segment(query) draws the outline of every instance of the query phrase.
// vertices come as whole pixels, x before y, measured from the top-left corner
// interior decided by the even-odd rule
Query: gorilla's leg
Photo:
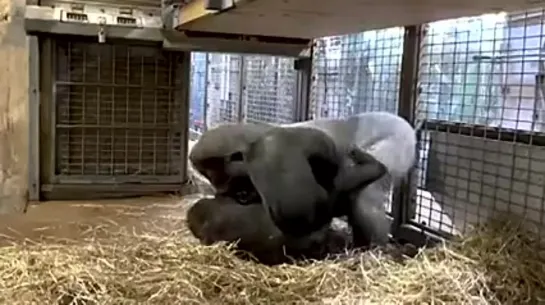
[[[204,244],[209,245],[219,241],[232,242],[237,242],[237,254],[244,258],[248,258],[245,253],[249,254],[260,262],[269,265],[291,262],[295,259],[310,258],[320,258],[326,255],[328,251],[334,251],[328,243],[333,243],[339,240],[339,234],[328,229],[317,232],[299,239],[292,239],[286,238],[271,220],[262,205],[254,204],[244,206],[227,197],[217,197],[213,198],[204,198],[195,203],[188,211],[186,217],[187,226],[194,236]]]
[[[379,200],[384,193],[377,190],[374,182],[384,177],[387,173],[387,168],[381,163],[369,154],[356,147],[352,147],[345,159],[345,165],[340,169],[335,179],[335,190],[330,196],[334,203],[335,209],[334,213],[335,217],[348,216],[348,224],[351,226],[353,234],[353,246],[358,247],[366,247],[372,244],[381,244],[387,242],[389,228],[384,207],[384,200]],[[352,165],[346,164],[351,162],[355,163]]]
[[[387,243],[389,238],[388,235],[390,231],[390,224],[386,216],[385,204],[388,199],[388,193],[384,191],[383,186],[379,183],[374,183],[350,195],[350,203],[348,207],[348,222],[352,229],[354,247],[366,247],[374,245],[383,245]]]
[[[387,168],[381,163],[369,154],[354,146],[349,152],[345,160],[345,164],[339,171],[334,181],[335,189],[330,195],[335,207],[334,214],[335,217],[348,216],[349,221],[352,213],[352,207],[360,191],[383,177],[387,174]],[[349,165],[350,161],[355,164]],[[353,223],[349,222],[350,226]]]

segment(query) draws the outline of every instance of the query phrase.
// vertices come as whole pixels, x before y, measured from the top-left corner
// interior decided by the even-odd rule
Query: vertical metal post
[[[184,52],[180,55],[182,56],[181,64],[177,67],[178,77],[180,77],[182,86],[180,90],[182,110],[182,119],[180,123],[180,130],[181,134],[185,135],[185,141],[182,141],[181,154],[181,163],[183,167],[180,172],[182,176],[180,180],[185,181],[189,178],[187,173],[188,167],[187,163],[188,161],[188,140],[190,136],[189,126],[190,102],[190,90],[191,68],[191,52]]]
[[[245,64],[246,56],[244,55],[238,55],[240,56],[239,65],[239,85],[238,108],[238,114],[237,112],[238,118],[238,122],[245,122],[246,120],[245,101],[244,96],[246,92],[245,75]]]
[[[54,166],[50,164],[52,160],[49,154],[50,150],[50,146],[55,145],[50,132],[52,124],[51,114],[55,111],[51,111],[53,95],[52,90],[53,86],[52,81],[53,76],[52,71],[52,44],[50,38],[42,38],[38,41],[40,50],[39,55],[40,61],[39,59],[40,72],[39,76],[40,96],[40,106],[39,113],[40,117],[39,124],[41,130],[39,139],[40,155],[39,153],[40,163],[39,171],[40,179],[40,193],[46,185],[50,185],[52,182]]]
[[[57,127],[57,88],[56,86],[58,70],[57,63],[58,60],[57,55],[57,49],[58,47],[54,39],[47,39],[51,42],[48,44],[50,55],[50,71],[47,72],[51,73],[46,77],[50,78],[50,83],[49,83],[51,95],[50,118],[50,141],[51,139],[49,150],[50,151],[49,156],[49,173],[51,176],[50,180],[54,183],[58,183],[57,171],[58,165],[57,166],[58,140],[56,135]],[[48,74],[44,74],[44,76]]]
[[[28,201],[40,201],[40,65],[39,44],[37,36],[31,35],[33,36],[28,36],[29,50],[29,86],[28,90],[29,102],[29,139],[28,182]]]
[[[295,59],[294,64],[294,68],[297,74],[296,82],[295,87],[296,85],[295,95],[296,93],[294,109],[295,107],[293,122],[305,121],[310,118],[309,111],[311,88],[312,75],[313,53],[313,49],[311,46],[308,50],[309,54],[306,54],[306,56]]]
[[[209,75],[209,70],[208,72],[210,62],[209,53],[206,53],[205,58],[204,82],[203,104],[203,132],[207,130],[208,128],[208,105],[209,107],[208,98]]]
[[[421,45],[422,25],[405,27],[402,61],[400,79],[398,115],[404,118],[414,126],[414,120],[416,104],[420,45]],[[394,238],[398,237],[403,224],[407,222],[412,199],[411,192],[412,183],[411,174],[399,186],[395,188],[392,203],[392,213],[393,217],[392,230]]]

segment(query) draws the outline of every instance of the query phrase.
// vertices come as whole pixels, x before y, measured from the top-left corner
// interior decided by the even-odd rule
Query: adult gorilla
[[[415,163],[416,151],[416,136],[413,128],[403,118],[384,112],[373,112],[356,115],[345,119],[321,119],[284,125],[286,127],[309,127],[323,131],[333,139],[339,151],[346,151],[352,144],[366,151],[389,169],[387,175],[354,193],[347,210],[348,220],[352,228],[355,246],[366,246],[370,244],[385,244],[388,239],[389,227],[384,206],[393,183],[397,182],[406,176]],[[241,152],[246,150],[249,144],[255,142],[274,127],[273,125],[259,124],[226,124],[205,132],[190,152],[190,159],[196,169],[209,179],[214,187],[222,194],[238,194],[241,189],[250,190],[252,186],[251,179],[230,172],[230,166],[240,162],[242,156]],[[283,210],[278,207],[269,207],[270,212]],[[274,219],[280,219],[286,215],[270,215]],[[315,210],[304,211],[309,215],[315,215]],[[270,173],[270,182],[275,181],[274,173]],[[310,232],[314,227],[308,226]]]

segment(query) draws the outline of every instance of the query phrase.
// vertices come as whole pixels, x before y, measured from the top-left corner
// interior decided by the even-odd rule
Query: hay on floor
[[[235,258],[225,246],[204,247],[189,242],[178,233],[138,235],[124,232],[114,234],[106,241],[91,241],[86,244],[60,245],[43,244],[17,245],[0,249],[0,303],[6,304],[321,304],[538,304],[545,300],[545,261],[539,254],[537,242],[530,234],[511,224],[496,223],[481,227],[463,240],[420,252],[416,257],[401,264],[376,251],[346,259],[311,263],[306,266],[285,265],[274,267],[267,267]]]

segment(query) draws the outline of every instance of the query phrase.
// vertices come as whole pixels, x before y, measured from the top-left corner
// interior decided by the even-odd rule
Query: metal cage
[[[297,84],[296,79],[296,72],[294,68],[294,59],[272,56],[244,56],[244,62],[243,111],[242,113],[244,122],[257,122],[281,124],[286,123],[291,123],[295,121],[296,97],[295,93]]]
[[[236,54],[222,54],[212,53],[207,55],[208,61],[208,75],[206,91],[207,93],[207,100],[205,106],[207,115],[205,123],[206,128],[212,128],[222,123],[231,122],[237,122],[241,120],[242,102],[242,83],[243,71],[242,73],[243,56]]]
[[[506,212],[524,217],[529,222],[543,228],[545,189],[545,135],[542,128],[543,80],[545,28],[544,10],[493,14],[430,23],[423,30],[420,49],[419,94],[416,110],[416,122],[421,140],[421,156],[419,164],[418,191],[414,199],[417,205],[417,213],[409,222],[427,231],[443,236],[462,233],[474,224]]]
[[[426,233],[441,237],[463,232],[471,225],[504,212],[519,214],[539,227],[543,227],[545,191],[545,64],[543,60],[545,44],[545,10],[524,11],[440,21],[424,25],[387,29],[319,39],[313,45],[312,60],[266,56],[213,53],[193,53],[191,58],[184,53],[164,51],[155,46],[113,42],[99,44],[73,39],[46,38],[41,42],[41,148],[41,180],[50,185],[70,185],[179,184],[185,180],[186,128],[196,135],[225,122],[262,122],[282,124],[313,118],[337,118],[368,111],[386,111],[398,114],[414,124],[419,138],[418,166],[403,184],[392,192],[390,211],[396,236],[415,240]]]
[[[312,118],[326,118],[345,117],[353,114],[372,111],[386,111],[397,114],[399,89],[399,82],[403,49],[403,28],[396,27],[377,31],[370,31],[354,34],[322,38],[315,42],[313,58],[310,114]]]
[[[101,44],[66,37],[46,39],[42,45],[43,79],[42,89],[46,93],[46,102],[42,108],[44,157],[42,169],[45,182],[50,185],[72,185],[96,188],[108,183],[116,186],[139,183],[138,191],[149,186],[177,189],[186,178],[186,148],[187,108],[184,85],[187,77],[184,72],[187,59],[186,53],[164,51],[154,46],[116,42]]]
[[[293,58],[273,56],[212,53],[193,53],[192,58],[192,68],[191,77],[192,81],[191,94],[191,132],[197,136],[205,130],[224,123],[241,122],[258,122],[279,124],[297,122],[297,104],[298,100],[296,92],[299,84]]]
[[[394,233],[399,238],[421,243],[431,236],[448,237],[465,231],[472,225],[505,212],[525,217],[528,222],[543,228],[545,191],[544,116],[544,65],[545,18],[544,9],[525,12],[490,14],[476,17],[445,20],[424,25],[388,29],[320,39],[315,42],[314,48],[309,118],[342,117],[367,111],[386,111],[396,113],[414,124],[419,139],[418,166],[403,184],[393,192],[390,210],[394,225]]]

